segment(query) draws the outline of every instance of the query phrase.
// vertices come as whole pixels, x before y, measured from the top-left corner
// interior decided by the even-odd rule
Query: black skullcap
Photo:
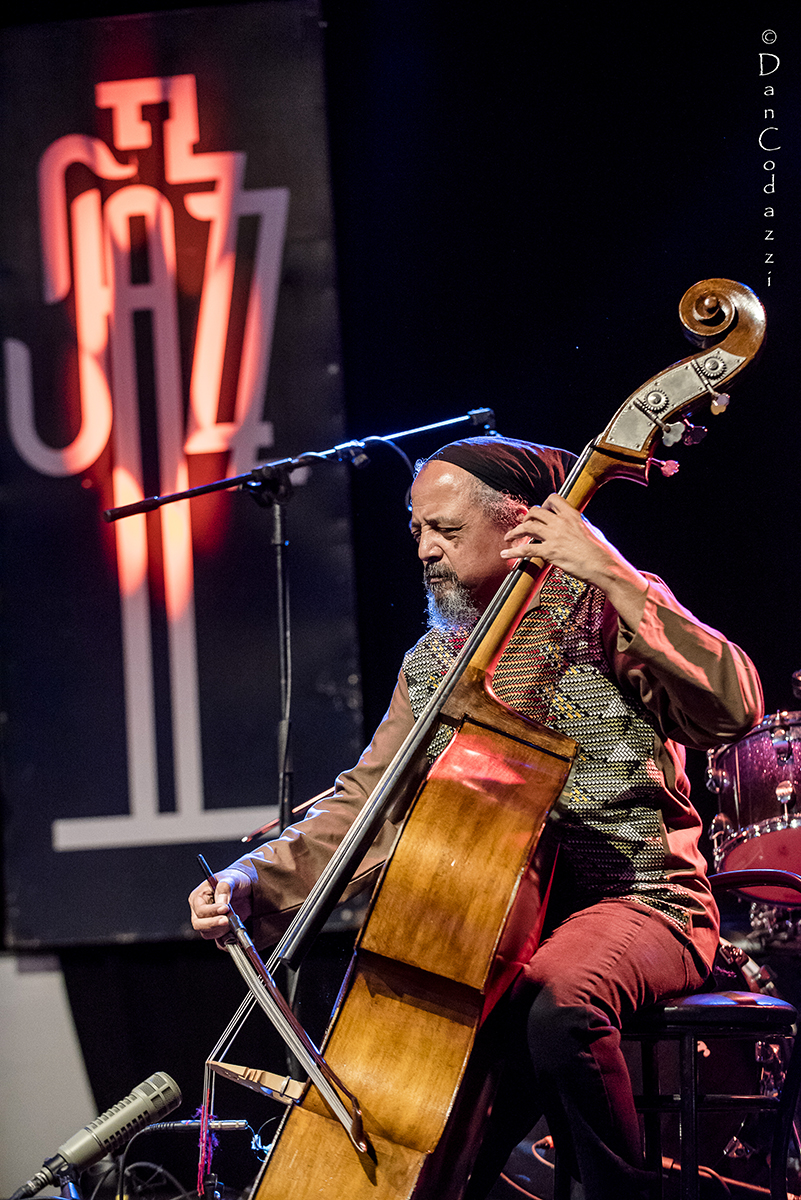
[[[530,505],[541,505],[550,493],[558,492],[567,474],[576,460],[576,455],[564,450],[500,436],[479,436],[450,443],[431,455],[425,462],[440,461],[459,466],[496,490],[523,499]]]

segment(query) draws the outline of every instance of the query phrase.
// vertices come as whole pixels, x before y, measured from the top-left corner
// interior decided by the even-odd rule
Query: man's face
[[[423,466],[412,485],[411,494],[412,513],[410,527],[418,546],[418,554],[425,567],[425,582],[436,603],[440,603],[447,592],[455,587],[452,576],[456,576],[479,612],[484,611],[515,561],[500,559],[500,551],[505,547],[504,530],[489,518],[480,504],[472,498],[473,476],[456,465],[435,461]],[[521,515],[526,511],[521,505]]]

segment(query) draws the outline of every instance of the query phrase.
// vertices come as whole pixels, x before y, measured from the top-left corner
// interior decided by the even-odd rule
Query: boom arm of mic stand
[[[267,486],[273,469],[276,473],[280,467],[290,471],[300,465],[304,465],[307,458],[294,460],[289,459],[260,467],[238,476],[217,480],[210,483],[164,496],[152,496],[131,504],[104,510],[102,514],[104,520],[110,523],[122,518],[152,511],[170,503],[194,498],[217,491],[244,488],[250,485]]]
[[[266,463],[243,474],[164,496],[152,496],[131,504],[103,510],[103,519],[109,523],[125,517],[153,511],[166,504],[203,495],[216,491],[257,486],[268,486],[271,478],[316,461],[342,461],[353,460],[355,450],[363,447],[363,441],[395,441],[404,437],[467,422],[475,426],[479,426],[490,432],[494,432],[495,422],[493,409],[475,409],[460,417],[395,433],[384,437],[376,436],[340,444],[327,450],[316,452],[307,452],[295,458],[287,458]]]

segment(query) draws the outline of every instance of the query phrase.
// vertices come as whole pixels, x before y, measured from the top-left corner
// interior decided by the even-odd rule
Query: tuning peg
[[[683,440],[686,445],[697,445],[707,434],[706,428],[699,426],[694,426],[689,422],[685,422],[685,431],[683,435]]]
[[[662,430],[662,442],[666,447],[670,447],[681,441],[685,432],[685,423],[680,421],[668,424],[654,418],[659,426]]]
[[[664,461],[653,458],[649,458],[648,463],[649,467],[656,467],[666,477],[670,477],[676,474],[679,470],[679,463],[674,460],[670,460]]]
[[[643,401],[635,400],[634,405],[654,422],[662,431],[662,442],[667,447],[671,447],[681,441],[688,445],[694,445],[701,441],[706,435],[707,431],[704,427],[694,426],[686,419],[671,423],[667,423],[660,418],[653,409],[660,398],[665,399],[660,392],[653,392]],[[652,407],[648,407],[649,401]]]
[[[730,402],[730,395],[723,393],[718,393],[713,391],[711,394],[711,401],[710,410],[713,415],[719,415],[726,410]]]

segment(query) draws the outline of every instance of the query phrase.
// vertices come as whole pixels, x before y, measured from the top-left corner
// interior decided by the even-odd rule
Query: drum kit
[[[768,715],[739,742],[708,751],[707,788],[718,797],[718,809],[710,828],[715,870],[724,871],[764,868],[798,872],[801,867],[801,713],[782,711]],[[797,893],[779,888],[742,889],[751,900],[751,932],[756,944],[766,948],[801,949],[801,898]]]

